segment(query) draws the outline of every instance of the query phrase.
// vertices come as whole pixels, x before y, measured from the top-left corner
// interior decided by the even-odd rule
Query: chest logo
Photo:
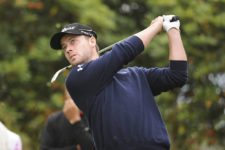
[[[77,70],[78,72],[83,70],[82,66],[84,65],[78,65],[77,68],[78,66]]]

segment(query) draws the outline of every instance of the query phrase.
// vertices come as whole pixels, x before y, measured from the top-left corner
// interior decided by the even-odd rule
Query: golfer
[[[167,15],[155,18],[147,28],[120,42],[114,45],[112,50],[101,56],[98,55],[97,34],[90,27],[77,23],[69,24],[64,27],[61,32],[54,34],[51,39],[50,44],[53,49],[62,49],[69,63],[74,66],[66,79],[66,85],[67,89],[77,105],[85,114],[88,118],[89,124],[94,137],[97,150],[170,150],[170,144],[166,128],[154,98],[161,93],[177,87],[180,87],[186,83],[187,77],[187,57],[182,42],[179,28],[181,22],[178,20],[171,22],[173,15]],[[135,59],[150,43],[155,36],[163,29],[167,32],[169,44],[169,67],[161,68],[128,67],[124,69],[124,65]]]

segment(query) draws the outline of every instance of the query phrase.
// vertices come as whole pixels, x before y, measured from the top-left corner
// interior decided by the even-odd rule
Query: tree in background
[[[59,30],[65,23],[78,22],[91,25],[98,32],[98,40],[102,48],[122,39],[142,29],[150,24],[150,20],[159,15],[166,14],[176,14],[180,17],[182,25],[181,28],[182,36],[189,59],[189,82],[180,90],[176,90],[168,92],[156,98],[159,105],[162,115],[165,119],[172,145],[171,150],[212,150],[221,150],[225,145],[225,118],[224,114],[225,98],[225,57],[224,53],[225,47],[223,43],[225,26],[224,0],[207,1],[161,0],[154,1],[148,0],[113,0],[109,1],[105,0],[85,0],[81,1],[75,0],[51,0],[47,1],[41,0],[0,0],[0,16],[1,20],[0,25],[0,71],[0,120],[21,135],[25,149],[38,149],[39,145],[39,135],[45,121],[49,114],[56,110],[59,110],[63,104],[62,98],[62,94],[63,83],[66,73],[61,75],[58,82],[50,86],[49,81],[55,71],[67,65],[66,61],[62,56],[60,51],[56,53],[51,50],[49,44],[49,39],[54,32]],[[168,62],[167,53],[167,38],[165,33],[161,33],[152,43],[145,52],[129,65],[160,66],[166,66]]]

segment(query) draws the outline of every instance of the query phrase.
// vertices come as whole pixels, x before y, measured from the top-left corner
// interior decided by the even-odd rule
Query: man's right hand
[[[161,16],[156,17],[153,21],[152,19],[151,23],[150,26],[149,26],[143,30],[135,34],[136,36],[140,38],[143,43],[144,47],[146,48],[147,46],[156,35],[162,30],[163,22],[163,17]]]
[[[156,30],[158,31],[156,32],[160,32],[162,30],[163,22],[163,17],[161,16],[156,17],[154,20],[152,20],[150,25],[152,26],[152,25],[156,24],[155,29]]]

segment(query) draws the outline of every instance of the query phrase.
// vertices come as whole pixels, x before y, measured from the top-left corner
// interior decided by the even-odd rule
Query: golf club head
[[[51,84],[52,83],[56,80],[60,73],[68,69],[72,68],[72,65],[68,65],[70,66],[67,66],[57,71],[53,76],[51,80]]]

